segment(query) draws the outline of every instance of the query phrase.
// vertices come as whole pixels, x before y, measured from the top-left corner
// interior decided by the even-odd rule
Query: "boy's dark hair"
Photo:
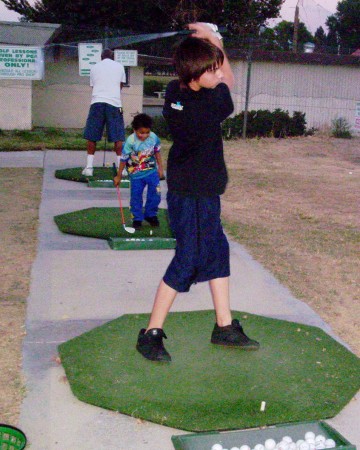
[[[213,70],[222,65],[224,60],[224,55],[221,49],[207,41],[208,40],[192,37],[188,37],[179,44],[175,51],[173,59],[176,71],[179,77],[180,81],[187,85],[193,80],[199,79],[202,74],[209,70]]]
[[[111,49],[107,48],[106,48],[102,51],[101,56],[101,58],[102,60],[106,59],[110,59],[114,60],[114,53]]]
[[[152,125],[152,119],[149,115],[142,113],[135,116],[131,124],[132,128],[135,130],[139,129],[140,128],[147,128],[151,129]]]

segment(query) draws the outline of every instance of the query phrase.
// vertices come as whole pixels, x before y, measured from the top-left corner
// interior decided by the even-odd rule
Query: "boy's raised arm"
[[[223,43],[222,41],[207,23],[198,22],[196,23],[188,24],[187,26],[189,30],[194,30],[193,37],[196,37],[210,41],[212,44],[218,47],[223,51],[224,55],[224,61],[221,69],[224,75],[222,81],[227,85],[231,91],[234,86],[234,82],[235,82],[233,73],[228,59],[223,47]]]

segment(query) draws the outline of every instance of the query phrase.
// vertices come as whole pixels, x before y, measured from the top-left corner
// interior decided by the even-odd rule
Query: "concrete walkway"
[[[58,344],[126,313],[150,312],[155,290],[173,254],[172,250],[136,251],[112,251],[106,241],[61,234],[53,220],[55,215],[89,207],[104,206],[114,207],[118,205],[115,189],[89,188],[85,184],[59,180],[54,177],[54,170],[84,165],[85,152],[47,151],[43,152],[0,153],[0,167],[44,167],[44,177],[40,216],[38,253],[32,269],[31,293],[28,300],[27,319],[27,334],[24,344],[24,370],[27,383],[27,395],[23,403],[19,426],[26,434],[33,450],[173,450],[171,435],[185,432],[142,421],[80,402],[72,394],[63,369],[56,361]],[[231,289],[232,309],[318,326],[336,338],[327,324],[307,305],[296,299],[239,245],[231,241]],[[360,403],[358,394],[338,416],[328,422],[360,450]],[[179,295],[172,311],[212,309],[207,283],[194,285],[190,293]],[[102,151],[96,155],[96,165],[102,165]],[[129,192],[123,190],[124,203],[128,204]],[[107,153],[107,162],[112,163],[113,156]],[[140,288],[147,285],[146,293]]]

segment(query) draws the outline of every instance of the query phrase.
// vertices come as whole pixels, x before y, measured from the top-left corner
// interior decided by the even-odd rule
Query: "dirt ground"
[[[310,305],[360,357],[360,269],[359,246],[360,226],[359,203],[360,181],[360,139],[342,140],[318,136],[283,140],[269,139],[225,142],[225,152],[230,178],[229,186],[222,200],[223,216],[227,231],[246,248],[253,257],[271,271],[295,296]],[[24,325],[26,302],[29,293],[30,271],[35,255],[42,173],[41,169],[0,169],[0,225],[2,249],[0,256],[1,283],[0,288],[0,422],[17,425],[21,400],[25,393],[21,372],[21,346],[25,331]]]

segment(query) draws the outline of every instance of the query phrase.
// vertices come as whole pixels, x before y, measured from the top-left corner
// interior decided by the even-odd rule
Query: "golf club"
[[[127,227],[125,224],[125,220],[123,210],[121,197],[120,190],[119,186],[116,186],[118,199],[119,201],[119,206],[122,224],[123,227],[125,231],[132,234],[135,233],[135,228],[131,227]],[[115,163],[113,163],[113,171],[115,177],[117,175],[117,171]]]

